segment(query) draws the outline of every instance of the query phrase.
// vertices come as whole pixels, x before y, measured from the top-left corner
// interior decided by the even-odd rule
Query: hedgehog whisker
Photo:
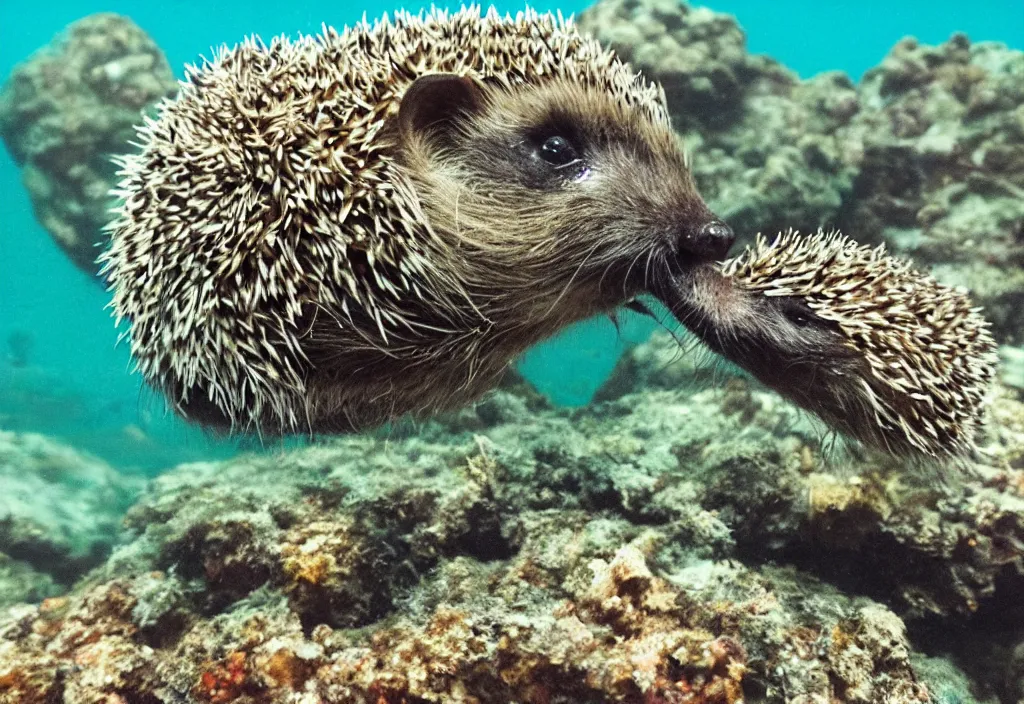
[[[544,315],[549,316],[569,290],[577,277],[586,265],[595,252],[601,247],[603,243],[599,241],[592,246],[584,258],[575,269],[569,279],[563,287],[562,290],[549,307]]]
[[[652,264],[655,257],[655,250],[651,249],[648,253],[647,261],[645,265],[642,290],[650,290],[649,284]]]
[[[627,269],[623,278],[622,296],[624,300],[629,297],[629,293],[628,288],[630,275],[633,268],[640,260],[644,256],[645,252],[640,252],[635,256]]]

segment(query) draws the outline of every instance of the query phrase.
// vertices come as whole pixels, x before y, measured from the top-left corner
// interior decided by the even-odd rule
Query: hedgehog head
[[[409,413],[424,415],[465,404],[492,386],[519,352],[574,321],[606,310],[697,262],[722,257],[733,237],[702,203],[671,130],[662,89],[642,79],[569,21],[528,11],[511,18],[471,7],[456,13],[397,14],[394,18],[297,39],[249,40],[188,71],[177,97],[164,102],[139,131],[139,152],[124,156],[110,248],[102,257],[117,319],[127,321],[132,355],[143,375],[183,416],[210,426],[269,433],[345,431],[373,426]]]
[[[847,436],[892,455],[939,458],[961,456],[971,452],[995,366],[995,345],[987,324],[962,291],[943,285],[880,248],[862,246],[838,233],[803,237],[791,231],[770,243],[762,239],[744,253],[719,267],[699,267],[666,299],[689,329],[711,348]]]
[[[469,264],[461,276],[482,292],[479,305],[496,307],[496,313],[538,320],[558,302],[561,315],[580,317],[603,311],[650,287],[652,278],[699,261],[721,259],[732,243],[732,232],[707,208],[692,181],[682,152],[658,102],[635,104],[639,84],[629,92],[562,77],[521,86],[498,80],[475,80],[450,74],[429,76],[414,83],[401,102],[399,162],[405,166],[433,229],[451,247],[473,255],[450,263],[449,272]],[[535,305],[522,307],[524,296]]]

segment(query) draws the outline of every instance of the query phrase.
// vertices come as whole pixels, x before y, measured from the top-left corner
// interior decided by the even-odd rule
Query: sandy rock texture
[[[106,240],[102,230],[113,202],[107,192],[117,183],[111,156],[125,152],[145,109],[161,98],[176,93],[176,83],[166,59],[154,42],[127,18],[112,14],[96,14],[75,22],[49,44],[15,68],[0,92],[0,137],[22,172],[22,180],[30,195],[37,219],[77,266],[90,274],[96,272],[97,246]]]

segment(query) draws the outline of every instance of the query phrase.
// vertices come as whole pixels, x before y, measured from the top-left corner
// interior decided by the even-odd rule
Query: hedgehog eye
[[[811,317],[800,311],[792,310],[790,311],[786,311],[786,315],[789,321],[798,327],[805,327],[811,325]]]
[[[828,333],[835,333],[842,334],[842,329],[836,322],[823,318],[812,308],[800,299],[788,297],[782,297],[774,299],[778,309],[788,322],[801,331],[807,334]]]
[[[781,298],[779,304],[782,312],[786,319],[795,326],[801,328],[816,326],[822,322],[810,307],[803,302],[787,298]]]
[[[567,139],[559,135],[555,135],[547,138],[542,144],[540,148],[540,155],[542,159],[555,166],[564,166],[573,163],[579,159],[577,151]]]

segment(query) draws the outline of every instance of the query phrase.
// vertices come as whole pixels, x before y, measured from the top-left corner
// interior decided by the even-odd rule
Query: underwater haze
[[[690,171],[709,222],[690,237],[713,249],[726,222],[737,238],[724,267],[693,267],[606,315],[581,321],[527,350],[496,389],[451,412],[355,433],[281,439],[225,433],[181,420],[135,370],[93,263],[105,245],[110,155],[133,150],[127,129],[185,78],[184,68],[250,37],[298,36],[431,6],[333,2],[0,0],[0,637],[0,704],[78,703],[211,704],[625,703],[630,704],[1024,704],[1024,0],[712,1],[708,6],[665,0],[531,2],[538,12],[559,12],[665,90],[667,112],[689,159],[666,180]],[[792,229],[811,235],[755,245],[755,237]],[[643,196],[679,184],[627,183]],[[501,1],[499,11],[517,13],[524,4]]]

